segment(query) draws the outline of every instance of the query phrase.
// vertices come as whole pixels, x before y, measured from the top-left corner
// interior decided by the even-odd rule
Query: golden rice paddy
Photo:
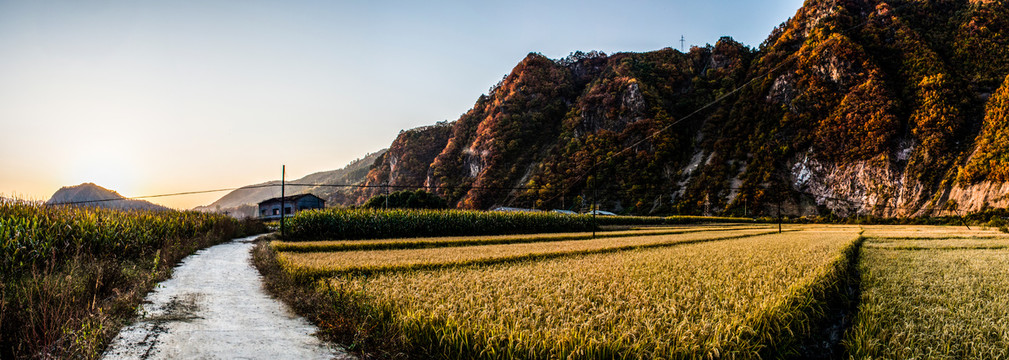
[[[582,240],[417,249],[278,254],[282,264],[295,275],[310,269],[338,274],[324,282],[334,291],[357,294],[390,313],[406,340],[430,356],[450,358],[587,358],[754,357],[775,340],[771,338],[807,327],[797,310],[810,299],[809,290],[828,281],[841,264],[848,261],[845,250],[857,245],[858,227],[837,227],[822,231],[810,230],[768,234],[768,229],[754,229]],[[536,260],[500,262],[475,266],[444,266],[478,263],[484,259],[522,258]],[[361,276],[348,269],[384,269],[402,269]],[[427,264],[443,265],[433,270],[415,270]],[[562,254],[552,258],[535,257],[545,254]]]
[[[771,233],[769,229],[747,229],[728,231],[680,233],[681,234],[606,238],[583,240],[549,241],[525,243],[410,249],[401,249],[370,251],[310,252],[279,252],[278,259],[289,271],[302,275],[312,275],[414,269],[540,258],[597,252],[623,250],[634,248],[660,246],[678,243],[704,241],[750,236]]]
[[[724,226],[696,226],[691,228],[677,227],[634,228],[626,230],[612,231],[565,233],[476,236],[463,236],[361,240],[296,241],[271,241],[271,246],[275,251],[292,252],[311,252],[398,249],[478,245],[574,240],[655,235],[667,235],[700,232],[705,231],[718,231],[761,228],[770,229],[765,225],[728,225]]]
[[[854,358],[930,359],[996,359],[1009,357],[1009,249],[973,249],[966,247],[955,249],[923,249],[909,250],[867,246],[861,254],[862,293],[856,320],[845,341]]]
[[[956,226],[876,226],[786,225],[784,234],[765,226],[720,226],[610,231],[607,238],[585,239],[585,233],[290,243],[273,242],[280,262],[291,275],[320,279],[320,289],[349,295],[380,310],[398,336],[423,358],[739,358],[803,356],[800,336],[820,336],[809,330],[840,317],[855,318],[826,340],[852,358],[978,359],[1009,358],[1009,235],[987,228]],[[848,296],[858,304],[841,309],[823,306]]]

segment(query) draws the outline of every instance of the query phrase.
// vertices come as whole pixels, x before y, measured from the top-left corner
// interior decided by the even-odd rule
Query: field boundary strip
[[[817,352],[816,356],[823,356],[840,351],[840,339],[832,343],[823,342],[821,338],[830,330],[830,326],[839,320],[843,323],[844,312],[855,313],[857,304],[858,292],[852,293],[851,285],[860,281],[857,265],[860,260],[861,250],[867,239],[861,230],[849,243],[842,248],[839,254],[821,267],[807,281],[791,285],[787,291],[790,295],[775,304],[767,306],[739,323],[750,331],[738,339],[742,343],[750,342],[765,345],[757,351],[761,358],[771,358],[799,349],[808,357]]]
[[[693,240],[662,242],[648,244],[619,246],[599,249],[551,252],[497,257],[488,257],[469,260],[414,264],[386,266],[380,265],[356,267],[350,267],[339,269],[322,269],[308,266],[294,265],[279,252],[277,259],[289,275],[296,279],[304,281],[312,281],[320,278],[343,275],[368,275],[391,272],[423,270],[431,270],[452,267],[490,265],[495,264],[549,259],[570,256],[575,256],[599,254],[631,250],[667,247],[737,239],[774,234],[779,231],[773,230],[755,233]],[[801,230],[789,230],[783,232],[796,232]]]
[[[924,246],[879,246],[871,244],[865,244],[867,248],[896,251],[915,251],[938,250],[996,250],[1009,249],[1009,244],[1005,245],[992,245],[984,246],[986,245],[972,246],[968,245],[964,246],[936,246],[932,247]]]
[[[894,238],[884,237],[873,237],[868,239],[864,246],[867,248],[896,251],[950,250],[992,250],[1009,249],[1009,237],[993,236],[959,236],[957,237],[946,237],[942,238],[926,237],[898,237]]]
[[[482,245],[515,244],[525,243],[585,240],[604,238],[616,238],[682,234],[704,232],[712,232],[754,229],[762,229],[759,227],[739,226],[721,228],[705,229],[685,229],[661,231],[648,231],[637,233],[630,233],[623,231],[619,233],[597,233],[594,238],[591,234],[560,236],[553,236],[541,234],[537,236],[500,238],[496,239],[479,238],[465,239],[439,240],[430,238],[423,240],[333,240],[340,243],[324,244],[309,244],[294,242],[273,241],[270,245],[274,251],[302,253],[379,250],[428,248]],[[354,241],[361,241],[361,243],[354,243]]]
[[[906,236],[894,237],[874,236],[866,237],[867,241],[874,242],[886,242],[915,240],[920,241],[931,241],[954,240],[996,240],[1003,239],[1009,241],[1009,236],[989,235],[984,235],[980,236],[954,236],[932,237],[914,237]]]

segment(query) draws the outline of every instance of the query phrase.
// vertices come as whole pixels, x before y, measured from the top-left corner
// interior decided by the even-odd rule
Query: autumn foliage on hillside
[[[1007,76],[1002,85],[990,99],[986,111],[983,128],[976,141],[976,149],[969,161],[960,174],[962,181],[969,183],[975,183],[986,180],[990,181],[1003,182],[1009,181],[1009,76]]]
[[[905,193],[907,203],[921,205],[939,200],[950,186],[988,181],[1008,181],[1005,126],[1006,86],[1003,80],[1009,73],[1009,10],[1000,2],[837,0],[808,0],[793,18],[772,31],[758,49],[747,47],[726,37],[713,44],[682,52],[669,48],[643,53],[575,53],[565,59],[553,60],[531,53],[450,127],[444,140],[409,143],[401,154],[418,153],[407,168],[386,160],[377,162],[368,181],[426,185],[457,207],[480,209],[501,206],[585,210],[593,206],[634,214],[772,214],[777,204],[813,202],[804,183],[813,173],[796,174],[798,161],[841,169],[871,166],[887,172],[894,183],[917,190]],[[879,190],[862,183],[846,185],[846,190],[868,195]],[[893,197],[892,192],[872,196]]]

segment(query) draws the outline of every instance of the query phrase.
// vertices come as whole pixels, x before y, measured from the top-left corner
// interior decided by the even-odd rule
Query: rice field
[[[917,229],[917,239],[908,235],[916,230],[900,229],[890,232],[880,229],[874,235],[897,237],[868,239],[862,252],[859,268],[861,275],[861,298],[856,319],[845,340],[852,358],[1009,359],[1009,237],[977,230],[969,231],[961,227],[948,227],[944,229]],[[947,239],[935,239],[946,235],[962,237]]]
[[[279,252],[276,259],[291,276],[321,278],[318,290],[363,303],[373,312],[369,319],[385,319],[382,326],[392,328],[409,352],[423,358],[744,358],[802,351],[799,344],[825,315],[826,298],[845,282],[849,265],[860,240],[858,226],[817,229],[797,227],[781,234],[764,227],[712,230],[660,235],[649,234],[584,240],[550,240],[522,243],[383,250],[356,250],[333,252]]]
[[[927,239],[897,239],[873,238],[863,246],[867,248],[874,248],[896,250],[933,250],[976,249],[998,249],[1009,248],[1009,238],[1005,239],[981,238],[945,238],[937,239],[933,238]]]
[[[720,231],[753,228],[763,228],[770,229],[770,226],[757,226],[751,225],[743,226],[698,226],[690,228],[674,227],[650,228],[633,228],[626,230],[602,231],[594,233],[590,232],[541,234],[466,236],[394,239],[360,240],[289,241],[271,241],[271,246],[275,251],[290,252],[311,252],[334,251],[399,249],[479,245],[502,244],[591,239],[653,235],[666,235],[690,233],[706,231]]]
[[[616,237],[582,240],[523,242],[522,243],[411,249],[372,250],[307,252],[278,252],[278,261],[292,274],[311,277],[344,273],[419,269],[532,259],[660,246],[683,243],[720,240],[772,233],[770,229],[758,228],[741,230],[692,232],[667,235],[648,235]]]
[[[975,238],[984,237],[1009,239],[1009,234],[1001,232],[996,229],[988,227],[972,226],[970,230],[963,226],[939,226],[913,225],[870,225],[864,227],[864,236],[871,238],[906,239],[926,239],[949,238]]]
[[[598,359],[622,358],[707,359],[732,358],[974,359],[1009,358],[1009,235],[991,228],[956,226],[893,226],[785,225],[785,233],[778,234],[776,225],[720,225],[610,230],[593,239],[586,233],[576,233],[271,243],[277,263],[290,278],[333,300],[321,326],[338,324],[354,342],[384,333],[377,341],[397,344],[392,351],[420,358],[469,359],[541,358]]]

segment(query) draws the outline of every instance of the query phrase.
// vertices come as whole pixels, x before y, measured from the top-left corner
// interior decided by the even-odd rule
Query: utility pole
[[[681,52],[684,52],[685,47],[685,38],[682,34],[680,39],[681,45]]]
[[[596,218],[598,212],[597,183],[598,182],[596,168],[594,165],[592,170],[593,176],[593,182],[592,186],[593,190],[593,202],[592,211],[593,229],[592,238],[595,239],[596,235],[596,228],[598,227],[597,223]]]
[[[782,223],[781,204],[781,200],[779,200],[778,205],[778,228],[780,234],[782,231]]]
[[[384,188],[385,195],[384,204],[384,210],[388,210],[388,203],[390,194],[389,192],[389,188],[390,184],[387,184]]]
[[[281,214],[280,220],[281,238],[285,238],[285,186],[286,169],[286,165],[282,165],[281,199],[280,216]]]
[[[956,213],[960,218],[961,221],[965,227],[969,230],[971,230],[963,215],[960,212],[958,208],[956,211]]]

